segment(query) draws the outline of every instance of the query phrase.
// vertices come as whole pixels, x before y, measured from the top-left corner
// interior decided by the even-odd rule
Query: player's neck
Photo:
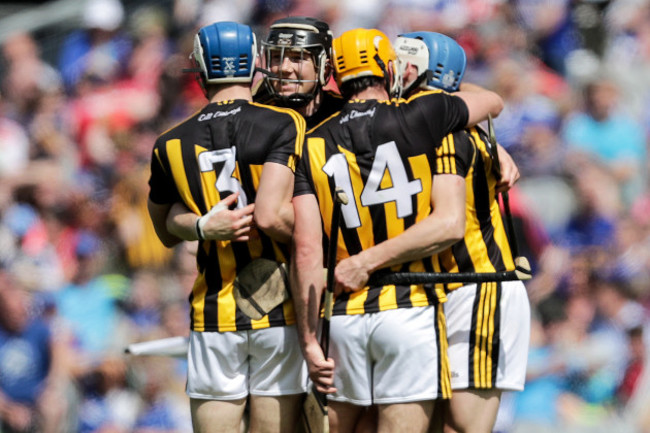
[[[221,86],[217,86],[212,89],[209,99],[211,103],[239,99],[252,101],[252,95],[249,83],[243,83],[241,84],[232,84]]]
[[[296,109],[303,117],[308,118],[314,115],[320,106],[321,102],[322,95],[322,91],[318,91],[313,99],[306,105],[297,109]]]
[[[363,90],[352,95],[349,99],[372,100],[389,100],[390,98],[385,88],[381,86],[372,86],[366,88]]]

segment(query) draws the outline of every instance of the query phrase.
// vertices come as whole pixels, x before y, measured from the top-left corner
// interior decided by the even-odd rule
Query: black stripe
[[[437,356],[437,361],[438,365],[436,367],[438,383],[437,395],[437,399],[443,398],[443,393],[442,389],[443,385],[442,380],[442,359],[443,355],[442,348],[443,347],[442,340],[442,336],[440,330],[438,321],[439,305],[433,305],[434,313],[434,329],[435,329],[437,345],[436,344]]]
[[[411,292],[410,286],[395,286],[396,297],[396,301],[399,308],[409,308],[413,306],[412,302],[410,298]]]
[[[502,282],[496,282],[496,298],[494,320],[494,328],[492,344],[492,359],[491,382],[494,389],[497,385],[497,375],[499,358],[500,348],[500,331],[501,319],[500,321],[501,311]]]
[[[382,287],[373,287],[368,289],[367,297],[364,303],[364,313],[366,314],[378,312],[380,311],[379,305],[379,298],[381,291]]]
[[[469,248],[467,244],[466,239],[462,239],[462,240],[453,245],[451,250],[455,261],[459,270],[465,272],[476,272],[473,262],[471,258]]]
[[[490,191],[483,158],[477,158],[475,165],[475,173],[473,181],[474,194],[476,213],[479,223],[483,239],[488,251],[488,257],[497,272],[505,270],[505,265],[503,261],[502,254],[497,244],[494,240],[494,228],[491,217],[491,205],[493,198]]]
[[[217,301],[219,292],[222,285],[222,277],[220,273],[220,268],[218,265],[210,266],[206,266],[207,263],[218,263],[217,254],[217,247],[215,242],[209,242],[209,252],[207,256],[202,246],[199,246],[197,254],[198,254],[197,262],[201,263],[200,268],[200,272],[204,272],[207,289],[204,305],[203,318],[206,331],[217,331],[219,322]]]
[[[481,284],[476,284],[475,295],[472,311],[472,315],[469,336],[468,366],[468,387],[473,389],[476,385],[476,379],[474,373],[474,360],[476,341],[476,333],[477,327],[482,325],[477,323],[478,313],[481,297],[482,286],[487,283],[479,283]]]

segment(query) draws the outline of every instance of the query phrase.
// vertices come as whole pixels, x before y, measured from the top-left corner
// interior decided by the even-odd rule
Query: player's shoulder
[[[193,130],[196,124],[198,119],[202,112],[204,108],[202,108],[194,113],[188,117],[176,123],[164,131],[158,136],[156,142],[156,146],[167,141],[174,138],[181,138],[185,135]]]

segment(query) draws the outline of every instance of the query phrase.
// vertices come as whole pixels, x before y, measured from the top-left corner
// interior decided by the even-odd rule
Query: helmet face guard
[[[327,83],[331,69],[328,65],[328,60],[331,47],[332,35],[327,24],[314,18],[300,17],[289,17],[275,22],[271,27],[267,40],[262,42],[265,58],[265,66],[267,70],[279,69],[277,73],[271,72],[264,79],[268,89],[273,97],[292,107],[299,107],[305,105],[315,98],[321,87]],[[297,78],[285,78],[282,69],[286,61],[293,63],[292,68],[296,70]],[[294,87],[295,91],[289,94],[285,89]],[[305,70],[312,65],[314,72]]]
[[[335,61],[335,67],[337,84],[341,87],[346,81],[367,76],[375,76],[386,79],[386,90],[391,97],[399,96],[401,87],[400,71],[398,65],[398,59],[387,36],[379,30],[373,29],[354,29],[344,33],[333,42],[333,57]],[[392,82],[389,82],[388,66],[392,67]]]
[[[190,58],[194,60],[197,67],[193,72],[200,72],[204,84],[247,83],[252,82],[257,54],[257,45],[255,36],[249,26],[233,22],[217,22],[201,28],[195,36],[194,41],[194,48]]]
[[[409,88],[409,91],[418,86],[425,89],[437,88],[450,92],[454,92],[458,90],[466,68],[466,55],[462,47],[453,39],[443,34],[432,32],[413,32],[399,35],[395,43],[396,50],[400,59],[400,67],[404,70],[408,62],[418,67],[419,78]]]

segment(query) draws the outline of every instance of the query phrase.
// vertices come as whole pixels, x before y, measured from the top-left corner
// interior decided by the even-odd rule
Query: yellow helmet
[[[366,76],[375,76],[387,79],[389,62],[392,62],[393,82],[389,84],[388,90],[391,96],[399,95],[400,78],[397,57],[388,37],[381,31],[374,29],[366,29],[361,28],[347,31],[333,41],[333,55],[337,84],[340,86],[347,81]]]

